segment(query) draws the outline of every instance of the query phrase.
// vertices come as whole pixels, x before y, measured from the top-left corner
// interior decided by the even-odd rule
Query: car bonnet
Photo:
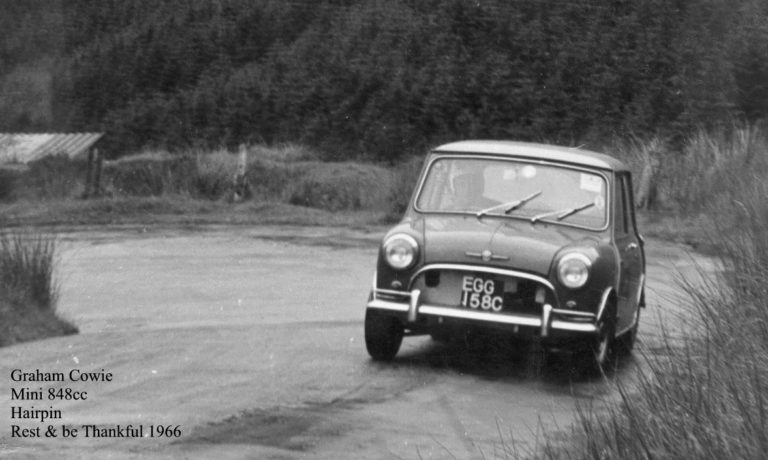
[[[450,263],[490,265],[536,273],[546,277],[555,254],[565,246],[577,243],[597,242],[597,238],[584,237],[586,232],[540,222],[535,224],[526,221],[488,217],[478,218],[472,215],[424,216],[424,260],[426,264],[437,263]],[[483,251],[489,251],[493,257],[489,260],[482,260]]]

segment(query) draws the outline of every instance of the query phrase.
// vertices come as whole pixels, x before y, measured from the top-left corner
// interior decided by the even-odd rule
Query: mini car
[[[540,342],[546,350],[567,351],[585,365],[601,369],[617,351],[631,351],[636,339],[641,309],[644,305],[645,262],[644,242],[636,227],[630,170],[613,157],[581,149],[510,141],[462,141],[439,146],[428,154],[412,197],[401,222],[388,231],[382,241],[365,316],[365,343],[373,360],[392,360],[399,351],[404,335],[429,334],[438,341],[462,337],[467,331],[491,329],[516,339]]]

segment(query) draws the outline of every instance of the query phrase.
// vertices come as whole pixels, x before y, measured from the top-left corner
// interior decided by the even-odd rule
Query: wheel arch
[[[618,303],[618,296],[615,288],[611,286],[611,287],[606,288],[601,297],[601,301],[597,312],[596,319],[599,323],[607,312],[616,315],[616,311]]]

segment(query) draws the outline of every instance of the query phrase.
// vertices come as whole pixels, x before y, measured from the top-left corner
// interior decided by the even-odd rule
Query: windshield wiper
[[[531,223],[535,223],[540,220],[546,217],[557,215],[557,221],[560,221],[572,215],[587,209],[594,206],[594,202],[590,202],[580,206],[563,210],[552,211],[534,216],[531,219]]]
[[[505,208],[503,213],[508,214],[514,210],[519,208],[525,204],[529,201],[539,196],[543,191],[537,191],[526,197],[521,199],[516,200],[511,202],[499,204],[479,211],[476,214],[477,218],[480,218],[484,215],[495,209],[500,208]]]

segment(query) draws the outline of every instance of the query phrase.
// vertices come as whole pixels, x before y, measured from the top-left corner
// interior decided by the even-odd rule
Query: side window
[[[624,235],[629,233],[628,213],[626,213],[628,198],[626,191],[625,176],[617,176],[614,185],[615,195],[614,193],[615,227],[615,235]]]
[[[621,176],[622,189],[624,208],[624,219],[626,232],[633,232],[634,226],[633,212],[634,210],[629,177],[628,173]]]

